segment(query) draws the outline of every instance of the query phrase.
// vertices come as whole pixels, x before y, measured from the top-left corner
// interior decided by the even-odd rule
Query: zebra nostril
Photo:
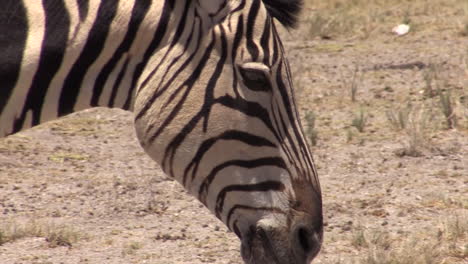
[[[300,227],[297,232],[297,238],[303,252],[307,254],[311,249],[312,244],[311,246],[310,235],[306,228]]]
[[[320,248],[321,242],[321,237],[320,233],[305,226],[302,225],[297,227],[296,228],[292,238],[295,242],[295,253],[298,263],[304,263],[304,261],[310,260],[318,254]]]

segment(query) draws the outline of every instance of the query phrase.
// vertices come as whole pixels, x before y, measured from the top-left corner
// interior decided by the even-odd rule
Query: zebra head
[[[321,190],[311,154],[304,136],[295,104],[290,70],[275,24],[276,20],[288,27],[293,25],[302,2],[297,0],[238,0],[234,1],[208,0],[193,1],[177,1],[164,8],[178,15],[167,16],[167,26],[173,28],[172,33],[162,34],[161,38],[167,45],[154,54],[148,66],[148,72],[142,74],[135,101],[136,123],[137,134],[142,145],[152,158],[156,160],[167,174],[176,178],[191,194],[195,196],[234,232],[242,240],[241,251],[245,263],[274,263],[289,264],[310,263],[321,247],[323,228]]]

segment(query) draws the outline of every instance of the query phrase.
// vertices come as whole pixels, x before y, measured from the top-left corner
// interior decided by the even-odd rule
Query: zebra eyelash
[[[271,91],[271,87],[272,85],[270,75],[270,69],[265,65],[257,63],[247,63],[239,67],[239,71],[243,82],[247,87],[253,91],[262,92],[267,92]]]

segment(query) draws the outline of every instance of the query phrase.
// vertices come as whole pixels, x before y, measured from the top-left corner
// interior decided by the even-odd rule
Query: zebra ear
[[[250,62],[244,64],[239,67],[239,71],[242,77],[243,83],[250,89],[254,91],[264,91],[266,92],[271,90],[270,70],[265,64],[259,63]]]
[[[297,24],[297,17],[302,8],[303,4],[303,0],[262,0],[271,16],[275,18],[282,24],[286,27],[290,28],[294,28]]]

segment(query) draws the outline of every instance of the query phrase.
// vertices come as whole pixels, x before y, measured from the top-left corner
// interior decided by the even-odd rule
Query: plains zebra
[[[321,191],[315,167],[302,130],[294,99],[290,71],[276,27],[275,19],[287,27],[293,26],[301,6],[301,0],[44,0],[3,0],[0,15],[0,136],[5,136],[69,113],[96,106],[117,107],[133,111],[138,139],[145,150],[162,168],[202,202],[240,238],[242,257],[246,263],[309,263],[320,250],[323,229]]]

